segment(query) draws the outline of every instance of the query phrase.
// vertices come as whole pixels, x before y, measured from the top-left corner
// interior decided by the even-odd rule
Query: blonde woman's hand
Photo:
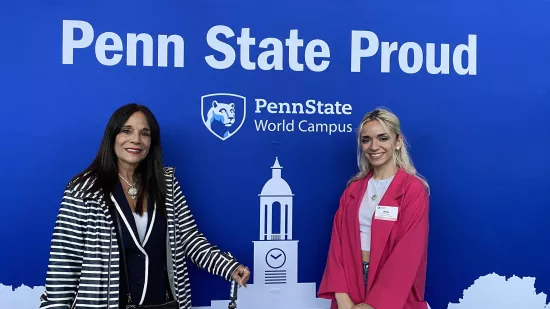
[[[367,304],[361,303],[356,305],[351,309],[374,309],[374,308]]]

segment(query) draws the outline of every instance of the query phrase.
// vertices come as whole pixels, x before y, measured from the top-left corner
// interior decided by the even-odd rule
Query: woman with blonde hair
[[[339,207],[334,218],[332,233],[325,270],[318,293],[319,297],[332,300],[331,309],[425,309],[429,306],[424,298],[427,262],[429,199],[429,186],[425,179],[417,173],[405,146],[405,141],[398,118],[387,109],[375,109],[364,116],[358,130],[358,161],[359,171],[349,182],[341,197]]]

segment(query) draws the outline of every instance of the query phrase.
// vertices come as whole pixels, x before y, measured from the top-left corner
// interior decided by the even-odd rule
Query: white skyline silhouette
[[[514,309],[518,308],[523,309],[550,309],[550,303],[547,304],[547,297],[545,293],[541,292],[537,293],[535,286],[535,277],[525,277],[521,278],[514,275],[507,279],[506,276],[500,276],[495,273],[491,273],[475,280],[474,283],[463,292],[463,296],[458,303],[449,303],[446,309]]]
[[[282,169],[276,157],[272,170],[272,178],[267,181],[259,195],[260,203],[259,240],[254,241],[254,249],[253,284],[249,284],[247,289],[241,288],[238,292],[237,309],[330,309],[330,301],[316,298],[316,283],[298,283],[297,273],[298,249],[298,241],[292,238],[292,225],[293,193],[288,184],[282,177]],[[512,277],[508,278],[492,273],[476,280],[463,293],[463,297],[456,303],[448,303],[447,309],[487,309],[491,308],[506,309],[550,309],[546,294],[542,292],[537,293],[534,277]],[[44,290],[44,286],[29,287],[23,284],[17,287],[0,284],[0,308],[35,309],[40,306],[40,296]],[[230,300],[213,300],[210,307],[193,307],[193,309],[227,309]],[[280,215],[279,232],[273,230],[273,209],[281,209]],[[285,207],[278,208],[280,204]]]

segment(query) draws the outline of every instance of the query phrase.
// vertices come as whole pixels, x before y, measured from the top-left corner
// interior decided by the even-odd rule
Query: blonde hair
[[[354,181],[365,178],[372,170],[372,167],[362,151],[361,144],[361,132],[363,125],[371,121],[377,120],[388,134],[393,135],[391,138],[396,139],[400,136],[402,137],[403,145],[398,149],[394,149],[393,160],[397,167],[402,169],[406,172],[420,179],[428,190],[429,192],[429,185],[426,179],[416,171],[408,152],[406,139],[401,130],[400,122],[396,115],[387,109],[383,108],[377,108],[364,116],[357,130],[357,161],[359,172],[351,178],[348,184]]]

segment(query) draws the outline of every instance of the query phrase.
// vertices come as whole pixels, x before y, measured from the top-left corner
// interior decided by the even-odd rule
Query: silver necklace
[[[133,199],[135,199],[138,193],[138,189],[135,186],[135,185],[137,182],[137,181],[132,184],[130,184],[120,173],[118,174],[129,186],[129,188],[127,192],[131,197]]]
[[[375,192],[372,196],[371,198],[374,202],[378,197],[378,192],[377,192],[379,188],[376,187],[379,185],[383,187],[388,184],[388,182],[394,177],[390,177],[390,178],[385,179],[381,181],[374,181],[373,179],[373,188]]]

